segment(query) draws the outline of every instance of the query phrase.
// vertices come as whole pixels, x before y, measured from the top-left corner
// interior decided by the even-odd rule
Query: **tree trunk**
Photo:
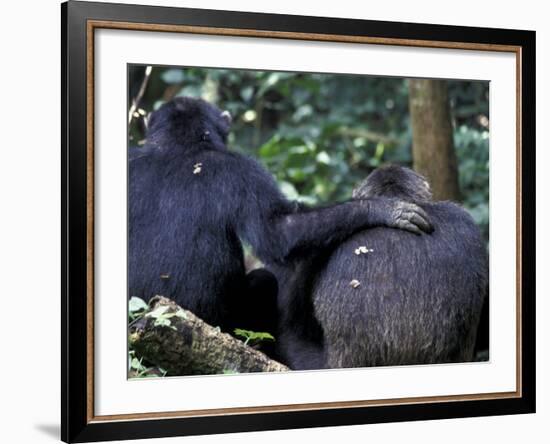
[[[149,302],[150,307],[140,319],[130,326],[129,340],[137,354],[153,364],[166,370],[168,376],[196,375],[234,373],[289,371],[287,367],[269,358],[264,354],[246,345],[241,341],[211,326],[200,319],[191,312],[183,309],[169,299],[157,296]]]
[[[453,132],[447,90],[447,83],[443,80],[409,79],[409,102],[413,142],[413,168],[418,172],[426,177],[432,188],[434,200],[447,200],[460,201],[460,194],[458,179],[457,163],[453,140]]]

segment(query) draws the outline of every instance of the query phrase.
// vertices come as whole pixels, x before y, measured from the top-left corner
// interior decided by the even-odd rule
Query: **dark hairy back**
[[[404,231],[381,227],[362,231],[341,244],[331,255],[314,285],[313,296],[315,314],[322,326],[328,351],[329,366],[335,367],[407,364],[469,360],[480,310],[486,290],[488,275],[486,249],[475,223],[465,210],[450,202],[422,203],[434,227],[434,233],[419,236]],[[348,349],[356,350],[352,355],[345,354]]]

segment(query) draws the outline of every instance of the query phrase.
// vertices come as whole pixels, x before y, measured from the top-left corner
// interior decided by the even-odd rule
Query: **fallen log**
[[[153,364],[167,371],[167,376],[219,374],[228,373],[271,372],[289,371],[288,367],[270,358],[239,340],[206,323],[191,312],[182,308],[167,298],[157,296],[150,301],[148,310],[136,321],[130,325],[129,342],[137,354]]]

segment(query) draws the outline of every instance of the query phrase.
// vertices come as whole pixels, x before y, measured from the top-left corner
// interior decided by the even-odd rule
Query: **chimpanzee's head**
[[[430,201],[432,197],[431,189],[429,184],[423,176],[408,168],[396,165],[388,165],[376,169],[354,189],[352,195],[354,199],[362,199],[372,197],[388,197],[414,201]]]
[[[148,126],[146,138],[148,143],[152,143],[162,148],[169,149],[177,147],[186,148],[194,147],[200,144],[206,144],[210,147],[219,148],[224,148],[230,128],[231,116],[227,111],[222,111],[213,105],[203,100],[186,97],[178,97],[163,105],[151,114],[148,120]]]

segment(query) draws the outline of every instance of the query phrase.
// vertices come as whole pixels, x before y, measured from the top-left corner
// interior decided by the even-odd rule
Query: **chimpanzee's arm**
[[[329,207],[313,209],[303,208],[285,199],[272,176],[260,165],[252,159],[231,152],[215,153],[216,163],[210,168],[217,173],[208,181],[212,185],[210,197],[205,195],[205,199],[214,199],[217,208],[229,218],[229,222],[239,236],[251,244],[257,255],[267,263],[282,262],[290,258],[295,254],[308,254],[320,249],[335,245],[361,229],[378,226],[386,226],[407,230],[417,234],[430,231],[431,227],[427,214],[419,207],[411,203],[387,198],[377,198],[351,201]]]
[[[266,234],[275,238],[278,245],[272,251],[281,259],[295,254],[306,253],[339,244],[354,233],[362,229],[379,226],[384,226],[402,229],[418,234],[431,231],[428,215],[421,208],[414,204],[397,200],[372,198],[374,199],[351,201],[325,208],[303,210],[272,217],[272,228]]]

